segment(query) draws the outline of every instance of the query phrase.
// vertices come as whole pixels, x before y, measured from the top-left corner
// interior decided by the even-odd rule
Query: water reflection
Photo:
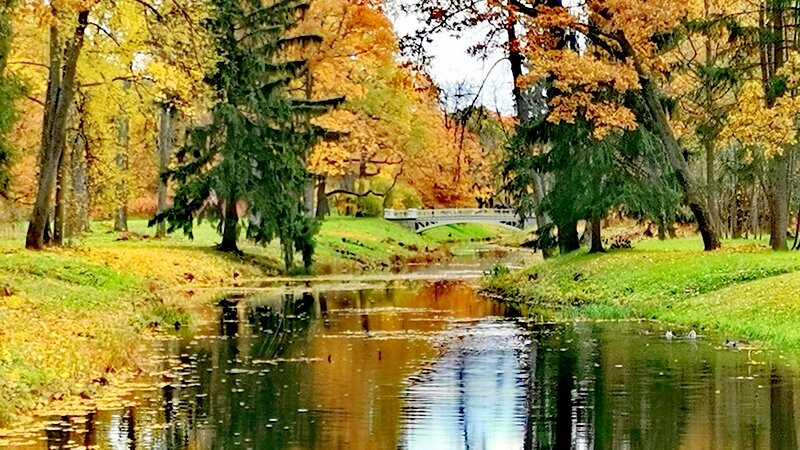
[[[780,359],[764,354],[716,349],[707,342],[665,341],[654,323],[589,323],[529,326],[497,303],[478,298],[469,285],[441,282],[422,284],[398,284],[363,290],[270,295],[222,300],[194,337],[163,342],[164,365],[171,367],[157,389],[138,392],[127,407],[80,416],[54,417],[40,433],[12,441],[15,448],[183,449],[277,448],[362,449],[665,448],[797,448],[800,395],[797,372]]]
[[[707,343],[669,342],[658,337],[641,335],[648,327],[641,324],[579,324],[557,328],[542,327],[534,330],[529,391],[530,402],[526,448],[671,448],[701,449],[756,448],[796,448],[798,439],[793,411],[798,406],[796,385],[798,381],[796,372],[765,355],[715,349]]]
[[[526,422],[526,371],[524,367],[528,343],[519,327],[510,322],[490,323],[479,323],[463,331],[458,340],[423,376],[413,379],[404,396],[403,420],[405,434],[400,445],[404,448],[466,448],[470,449],[489,448],[505,449],[522,448]]]

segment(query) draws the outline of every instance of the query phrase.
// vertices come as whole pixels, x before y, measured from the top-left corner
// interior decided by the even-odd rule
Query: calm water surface
[[[71,448],[86,446],[107,449],[363,449],[674,448],[699,449],[796,448],[800,438],[800,379],[786,359],[765,353],[719,349],[715,339],[665,341],[659,324],[625,323],[532,324],[500,304],[478,297],[468,283],[453,281],[423,282],[389,282],[365,289],[321,288],[304,293],[264,294],[225,300],[215,306],[194,336],[162,341],[163,364],[172,370],[159,389],[138,393],[130,407],[78,417],[54,417],[46,430],[18,448]]]

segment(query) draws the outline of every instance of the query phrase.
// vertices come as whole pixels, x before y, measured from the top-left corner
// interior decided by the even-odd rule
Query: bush
[[[498,278],[509,276],[511,274],[511,270],[507,266],[497,263],[495,263],[491,268],[488,273],[491,277]]]
[[[403,183],[398,183],[389,193],[385,203],[388,207],[396,209],[401,209],[422,208],[423,205],[421,197],[415,189]]]
[[[383,202],[383,198],[373,195],[367,195],[369,196],[358,197],[356,201],[356,217],[382,217],[384,211]]]
[[[633,249],[632,240],[631,235],[616,235],[611,237],[610,241],[607,241],[606,244],[610,249]]]
[[[365,192],[370,191],[387,195],[383,196],[378,195],[358,196],[350,194],[337,195],[333,201],[341,215],[354,215],[358,217],[382,217],[384,208],[402,209],[423,208],[423,203],[420,195],[413,187],[401,182],[392,185],[394,181],[380,178],[374,178],[367,180],[359,180],[355,183],[354,192]]]

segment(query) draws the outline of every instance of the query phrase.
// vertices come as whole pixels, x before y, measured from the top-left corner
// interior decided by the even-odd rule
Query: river
[[[797,448],[800,431],[800,380],[794,359],[766,352],[724,348],[716,338],[665,340],[662,324],[641,322],[534,323],[503,304],[478,296],[472,280],[457,279],[478,273],[470,268],[459,270],[460,276],[418,276],[407,279],[300,286],[284,292],[269,289],[225,299],[211,306],[194,335],[160,340],[158,346],[159,361],[167,371],[156,389],[143,389],[132,396],[127,405],[80,415],[48,418],[46,428],[15,441],[15,448],[188,449],[428,449],[663,448],[708,449],[753,448]]]

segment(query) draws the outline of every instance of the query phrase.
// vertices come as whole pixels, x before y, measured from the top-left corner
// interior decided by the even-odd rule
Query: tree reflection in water
[[[311,448],[326,449],[349,448],[504,448],[797,448],[799,396],[797,371],[782,360],[765,353],[715,349],[707,340],[666,342],[654,323],[580,323],[560,325],[527,325],[499,304],[477,297],[470,285],[440,282],[423,284],[398,283],[365,290],[265,295],[224,300],[215,308],[212,320],[202,322],[196,336],[162,342],[163,353],[171,362],[171,376],[163,380],[160,389],[139,391],[128,407],[80,416],[55,417],[41,433],[41,439],[15,448],[65,448],[76,445],[148,449]]]

